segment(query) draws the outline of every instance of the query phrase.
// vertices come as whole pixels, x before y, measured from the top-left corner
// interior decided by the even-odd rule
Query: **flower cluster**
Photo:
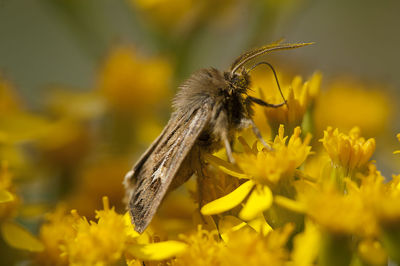
[[[172,241],[168,241],[160,242],[156,236],[148,232],[141,236],[133,230],[128,214],[124,215],[116,213],[114,209],[109,207],[108,198],[104,197],[103,200],[104,209],[96,212],[95,221],[88,221],[86,217],[79,215],[76,210],[72,210],[70,214],[66,213],[64,208],[60,207],[53,213],[49,214],[40,231],[40,238],[45,247],[43,251],[37,254],[36,261],[41,265],[111,265],[119,263],[125,259],[127,265],[134,265],[137,259],[148,260],[161,260],[168,259],[181,253],[186,249],[186,244],[182,242]]]

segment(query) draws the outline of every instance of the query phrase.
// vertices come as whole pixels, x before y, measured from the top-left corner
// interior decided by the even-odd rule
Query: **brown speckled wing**
[[[128,209],[136,231],[140,233],[144,231],[152,219],[168,188],[178,171],[180,166],[190,151],[202,131],[209,121],[211,116],[211,105],[205,104],[199,108],[194,110],[190,114],[184,113],[174,113],[164,130],[133,168],[133,170],[126,177],[131,180],[136,178],[136,183],[129,197]]]

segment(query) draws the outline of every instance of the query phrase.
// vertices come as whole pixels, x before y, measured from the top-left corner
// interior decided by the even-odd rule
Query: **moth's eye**
[[[220,96],[225,95],[226,89],[222,88],[221,88],[216,89],[218,90],[218,95]]]
[[[238,76],[237,74],[233,74],[230,79],[231,79],[232,82],[235,82],[237,80]]]

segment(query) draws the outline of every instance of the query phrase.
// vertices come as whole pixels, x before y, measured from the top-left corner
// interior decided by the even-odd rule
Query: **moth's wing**
[[[286,44],[282,44],[278,41],[256,49],[254,49],[243,54],[236,59],[231,66],[230,71],[231,73],[235,73],[241,66],[246,67],[248,64],[250,62],[257,57],[272,52],[272,51],[281,50],[293,49],[301,47],[312,44],[314,43],[298,43],[292,44],[288,43]]]
[[[211,116],[211,105],[206,103],[189,114],[184,113],[175,115],[172,117],[167,126],[168,128],[161,137],[152,150],[146,157],[144,162],[139,161],[140,166],[137,173],[134,173],[137,179],[135,188],[130,196],[128,206],[132,221],[135,226],[135,230],[140,233],[144,231],[153,217],[171,182],[177,173],[182,163],[190,151],[202,131],[209,121]]]
[[[174,122],[173,123],[174,118],[171,118],[170,122],[165,126],[163,130],[160,134],[147,149],[141,156],[133,167],[125,176],[124,181],[123,183],[127,192],[127,195],[131,194],[134,186],[137,180],[137,176],[140,171],[139,171],[150,155],[154,150],[164,136],[170,129]]]

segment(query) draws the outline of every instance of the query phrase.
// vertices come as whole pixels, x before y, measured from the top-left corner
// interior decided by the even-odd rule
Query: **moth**
[[[252,119],[253,111],[253,104],[276,108],[287,103],[272,104],[248,95],[250,84],[249,71],[261,64],[265,64],[271,67],[279,87],[275,71],[268,62],[250,63],[273,51],[298,48],[312,43],[283,44],[277,42],[272,44],[255,49],[241,55],[232,64],[229,71],[222,72],[214,68],[200,69],[189,77],[180,87],[173,101],[173,112],[169,121],[161,133],[139,159],[132,169],[126,175],[124,181],[128,201],[127,205],[134,228],[137,232],[142,233],[150,223],[166,193],[184,183],[195,173],[199,179],[202,175],[202,154],[211,153],[225,146],[227,156],[230,162],[234,162],[231,146],[235,132],[248,127],[252,127],[254,133],[264,146],[271,149],[262,138],[260,133]]]

